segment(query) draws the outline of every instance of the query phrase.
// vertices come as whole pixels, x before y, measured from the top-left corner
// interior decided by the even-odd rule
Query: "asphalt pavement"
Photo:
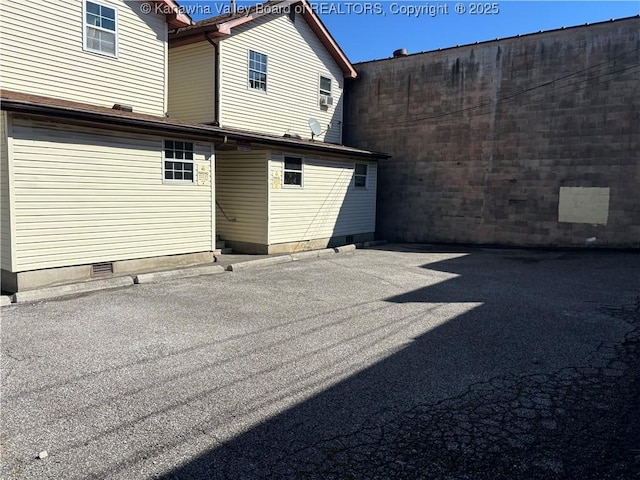
[[[473,249],[420,245],[389,245],[378,248],[208,276],[189,277],[1,308],[1,371],[1,479],[330,479],[640,479],[640,254],[627,252]]]

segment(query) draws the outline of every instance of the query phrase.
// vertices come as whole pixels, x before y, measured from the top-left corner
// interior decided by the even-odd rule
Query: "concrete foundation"
[[[361,243],[374,240],[374,232],[346,235],[325,238],[308,240],[268,245],[245,242],[225,239],[225,244],[233,249],[234,252],[250,254],[276,254],[300,252],[321,249],[355,243]]]
[[[20,272],[11,272],[1,269],[1,287],[3,292],[12,293],[40,288],[66,284],[99,278],[115,277],[129,274],[209,263],[213,262],[213,252],[200,252],[196,253],[117,261],[112,263],[113,274],[92,275],[92,265],[73,266]]]

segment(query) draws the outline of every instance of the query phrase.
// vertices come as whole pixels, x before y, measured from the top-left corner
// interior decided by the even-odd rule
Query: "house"
[[[234,250],[251,253],[274,253],[320,248],[335,244],[374,239],[377,163],[384,155],[341,148],[345,81],[356,78],[355,69],[306,1],[276,0],[231,12],[178,29],[169,35],[169,58],[168,115],[172,118],[205,123],[236,131],[257,133],[273,136],[271,145],[248,144],[231,140],[216,148],[216,191],[218,232]],[[313,153],[287,145],[285,139],[297,138],[316,147]]]
[[[89,0],[61,0],[56,2],[20,0],[2,3],[3,20],[0,30],[0,41],[3,64],[1,75],[1,262],[3,291],[15,291],[76,280],[107,273],[122,273],[160,265],[211,261],[215,245],[215,221],[212,208],[213,184],[210,177],[216,138],[210,131],[166,122],[166,70],[168,30],[192,24],[172,0],[157,1],[151,13],[144,13],[141,2]]]
[[[297,238],[305,241],[308,235],[335,235],[373,231],[373,223],[353,229],[338,230],[344,222],[344,209],[334,204],[356,192],[347,183],[355,171],[354,159],[374,165],[377,154],[341,145],[218,126],[200,119],[168,115],[169,32],[191,26],[193,22],[173,0],[142,2],[118,0],[2,1],[3,22],[0,26],[0,52],[3,62],[0,78],[0,213],[2,290],[11,292],[108,275],[213,261],[216,251],[216,204],[226,205],[235,217],[231,223],[242,230],[247,223],[243,212],[225,198],[244,196],[241,189],[249,185],[255,198],[261,192],[265,203],[277,178],[305,179],[298,193],[323,196],[319,203],[327,208],[315,212],[316,217],[335,224],[319,233],[309,229]],[[268,154],[271,163],[288,156],[287,170],[278,177],[273,168],[263,168],[263,184],[254,186],[255,175],[251,162]],[[327,189],[313,190],[314,174],[327,160],[336,177],[325,176],[331,184]],[[370,192],[375,192],[375,168],[357,169]],[[216,173],[217,150],[226,151],[225,158],[240,158],[236,165],[224,164]],[[225,180],[218,183],[228,196],[217,201],[215,173]],[[271,239],[264,230],[261,239]]]

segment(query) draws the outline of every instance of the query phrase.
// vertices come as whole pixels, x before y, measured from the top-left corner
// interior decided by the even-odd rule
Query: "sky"
[[[410,53],[415,53],[548,30],[633,16],[640,14],[640,0],[620,1],[601,1],[596,0],[550,1],[505,0],[493,2],[395,0],[387,1],[364,1],[358,0],[342,1],[308,0],[352,63],[391,57],[395,49],[405,48]],[[195,21],[228,12],[229,1],[186,1],[179,2]],[[262,2],[237,0],[237,5],[241,8]]]

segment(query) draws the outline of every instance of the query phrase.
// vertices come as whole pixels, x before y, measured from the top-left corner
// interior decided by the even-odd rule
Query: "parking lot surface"
[[[639,479],[640,456],[640,254],[594,251],[572,252],[453,248],[423,245],[390,245],[379,248],[245,271],[136,286],[49,301],[3,307],[1,336],[2,388],[2,479],[375,479]]]

